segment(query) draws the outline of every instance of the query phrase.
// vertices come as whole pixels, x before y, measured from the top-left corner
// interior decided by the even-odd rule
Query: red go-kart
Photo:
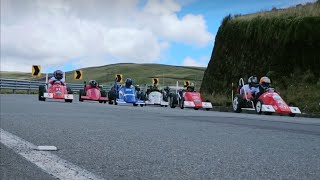
[[[233,101],[232,103],[234,112],[239,113],[243,110],[254,110],[257,114],[261,114],[262,112],[267,115],[271,115],[271,114],[275,113],[283,115],[295,116],[297,114],[301,114],[301,112],[298,107],[289,106],[280,96],[274,89],[275,88],[270,88],[268,89],[261,95],[256,99],[252,96],[252,94],[250,90],[244,90],[244,94],[242,95],[241,96],[239,91],[240,89],[239,87],[238,90],[237,94],[233,97]],[[239,81],[239,85],[240,87],[244,85],[242,77]]]
[[[47,85],[40,85],[39,88],[39,92],[38,97],[39,101],[44,101],[47,99],[45,98],[52,99],[64,99],[66,103],[67,102],[70,102],[70,104],[73,100],[73,91],[64,84],[63,85],[60,81],[56,81],[52,86],[48,88],[48,83],[45,84]]]
[[[86,85],[86,82],[83,83],[85,84],[84,89],[79,90],[79,101],[82,102],[85,100],[95,101],[99,101],[99,103],[106,103],[108,101],[107,94],[105,91],[100,89],[102,87],[98,85],[97,87],[91,87],[90,85]]]
[[[180,99],[180,107],[181,109],[186,108],[195,108],[193,109],[197,110],[202,108],[208,110],[212,109],[212,105],[211,102],[203,102],[202,98],[200,93],[198,92],[192,91],[194,92],[184,92],[182,93],[182,97]]]
[[[270,114],[275,113],[285,115],[294,116],[297,114],[301,114],[301,112],[298,107],[289,106],[280,96],[273,88],[269,88],[260,96],[255,104],[256,104],[255,107],[257,113],[260,114],[263,112],[266,114]]]
[[[177,81],[176,91],[174,95],[174,93],[170,93],[169,96],[169,104],[171,108],[175,108],[176,104],[177,105],[182,109],[187,108],[193,108],[196,110],[197,110],[202,108],[208,110],[212,109],[212,105],[211,102],[204,102],[202,97],[200,93],[195,91],[187,91],[180,89],[179,90],[178,83]]]

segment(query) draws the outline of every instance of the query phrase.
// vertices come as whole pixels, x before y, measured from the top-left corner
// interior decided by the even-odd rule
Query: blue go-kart
[[[135,87],[131,85],[130,87],[126,87],[125,85],[118,85],[116,81],[115,81],[114,85],[111,89],[108,94],[109,104],[115,104],[113,105],[124,104],[133,104],[133,106],[138,106],[139,104],[142,108],[143,105],[145,105],[145,101],[143,100],[143,96],[141,95],[139,91],[137,91]]]

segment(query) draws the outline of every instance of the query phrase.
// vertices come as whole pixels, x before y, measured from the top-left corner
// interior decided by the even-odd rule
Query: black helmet
[[[191,85],[187,86],[187,91],[189,91],[193,92],[194,90],[194,83],[191,83]]]
[[[58,80],[64,79],[63,78],[63,72],[60,70],[56,70],[55,72],[54,70],[53,76]]]
[[[90,80],[89,83],[90,86],[94,88],[97,87],[97,82],[94,80]]]

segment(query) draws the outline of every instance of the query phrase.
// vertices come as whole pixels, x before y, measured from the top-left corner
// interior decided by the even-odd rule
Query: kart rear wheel
[[[199,108],[194,108],[194,110],[199,110]]]
[[[182,97],[179,104],[180,104],[180,108],[183,109],[184,109],[184,98]]]
[[[100,91],[101,97],[107,97],[106,92],[105,90],[102,90]]]
[[[256,108],[256,113],[259,114],[263,113],[262,112],[262,108],[263,102],[262,100],[258,100],[256,103],[255,110]]]
[[[83,102],[83,98],[82,100],[81,96],[85,96],[85,93],[83,89],[80,89],[79,94],[79,101],[82,102]]]
[[[143,107],[143,104],[140,104],[141,107]]]
[[[139,105],[134,103],[133,106],[137,106]]]
[[[169,99],[169,104],[171,108],[175,108],[176,107],[174,103],[174,97],[171,96]]]
[[[233,104],[232,102],[234,112],[239,113],[242,111],[241,107],[243,100],[241,96],[242,95],[236,95],[233,100]]]

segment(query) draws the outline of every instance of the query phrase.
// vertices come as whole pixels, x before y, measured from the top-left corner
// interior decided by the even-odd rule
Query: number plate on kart
[[[299,114],[301,114],[301,112],[298,107],[289,107],[292,113]]]
[[[43,97],[44,96],[46,98],[53,98],[53,93],[44,93]]]
[[[65,99],[73,99],[73,94],[65,94]]]

